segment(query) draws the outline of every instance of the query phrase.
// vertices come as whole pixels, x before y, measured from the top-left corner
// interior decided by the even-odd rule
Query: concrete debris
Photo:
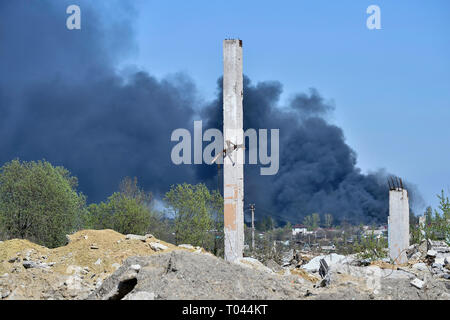
[[[270,259],[266,261],[265,260],[264,265],[270,269],[274,272],[279,272],[283,270],[283,268],[277,263],[272,259]],[[287,268],[286,270],[288,270]]]
[[[422,253],[418,251],[419,252],[414,253],[410,258],[412,260],[417,260],[421,259],[422,255]]]
[[[138,272],[140,271],[141,267],[139,264],[133,264],[135,265],[131,265],[130,268],[132,270]]]
[[[8,262],[11,263],[20,262],[20,258],[18,257],[13,257],[9,259]]]
[[[137,292],[128,294],[121,300],[155,300],[155,294],[153,293],[148,292],[144,291],[139,291]]]
[[[148,244],[140,241],[125,241],[126,236],[111,230],[83,230],[68,236],[69,243],[65,246],[52,249],[43,247],[26,240],[18,239],[5,241],[0,244],[0,275],[9,274],[5,277],[0,277],[0,291],[5,299],[78,299],[84,299],[92,292],[101,285],[104,280],[120,267],[126,258],[136,255],[151,255],[156,253]],[[177,250],[176,246],[160,241],[159,243],[168,247],[166,251]],[[99,248],[94,250],[90,249],[91,244],[95,244]],[[7,297],[3,294],[7,291],[11,293]]]
[[[126,240],[137,240],[145,242],[147,238],[147,236],[136,235],[132,234],[127,234],[126,236]]]
[[[408,247],[408,263],[394,266],[389,259],[372,260],[360,258],[355,254],[345,256],[336,254],[318,255],[317,251],[292,250],[281,252],[280,260],[247,257],[231,263],[216,257],[201,248],[186,244],[176,246],[146,235],[146,241],[122,235],[111,230],[84,230],[69,236],[70,241],[67,246],[51,249],[42,247],[25,240],[10,240],[0,244],[0,299],[105,299],[118,300],[189,299],[401,299],[409,300],[414,299],[450,300],[450,254],[442,243],[431,242],[432,247],[423,251],[423,245],[430,245],[428,241]],[[92,244],[98,246],[97,250],[89,250]]]
[[[45,263],[30,261],[24,261],[22,264],[25,269],[38,268],[49,268],[49,264]]]
[[[371,259],[363,259],[358,261],[360,266],[369,266],[371,263],[372,262]]]
[[[194,247],[192,245],[188,244],[182,244],[178,245],[178,247],[187,249],[194,250]]]
[[[153,295],[155,299],[169,300],[204,299],[303,299],[307,288],[312,290],[312,286],[304,286],[295,281],[297,277],[293,276],[282,276],[257,270],[235,263],[231,263],[211,255],[197,254],[183,250],[143,257],[129,257],[120,268],[89,296],[89,299],[111,300],[130,299],[144,295],[149,298]],[[130,265],[138,264],[143,267],[133,278],[124,281],[121,275],[129,273]],[[139,294],[139,292],[145,292],[150,294]]]
[[[437,251],[433,250],[428,250],[427,253],[427,257],[430,257],[435,258],[437,255]]]
[[[321,259],[320,262],[319,275],[323,278],[328,274],[329,268],[325,260],[326,259]]]
[[[150,244],[149,244],[152,250],[153,249],[155,251],[159,251],[168,249],[168,247],[160,243],[156,242],[150,242]]]
[[[450,253],[450,247],[445,241],[431,240],[429,239],[427,243],[427,249],[430,250],[432,249],[438,253]]]
[[[116,270],[121,266],[119,263],[113,263],[112,266],[113,269]]]
[[[417,278],[414,279],[414,280],[410,282],[411,285],[419,289],[422,289],[425,283],[425,282]]]
[[[259,261],[256,259],[249,257],[242,257],[244,258],[239,258],[234,262],[245,267],[250,268],[256,270],[262,271],[268,273],[273,273],[273,270],[267,267]]]
[[[342,261],[346,258],[345,256],[334,253],[330,253],[332,254],[318,256],[309,261],[308,263],[302,266],[302,268],[310,272],[318,272],[320,267],[320,260],[324,259],[329,267],[330,266],[331,266]]]
[[[417,263],[413,265],[412,268],[419,271],[427,271],[428,269],[427,265],[424,263]]]
[[[325,259],[321,259],[320,262],[319,275],[321,276],[322,280],[319,285],[320,287],[324,287],[329,285],[330,283],[329,267],[327,264]]]

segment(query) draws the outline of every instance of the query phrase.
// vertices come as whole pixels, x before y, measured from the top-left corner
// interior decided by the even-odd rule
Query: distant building
[[[330,246],[321,246],[321,248],[323,251],[332,252],[336,250],[336,248],[334,244]]]
[[[308,232],[306,226],[305,226],[301,224],[297,224],[292,227],[292,235],[295,236],[299,234],[306,235]]]
[[[369,229],[365,231],[364,230],[363,237],[372,237],[372,236],[378,239],[379,239],[382,237],[386,237],[387,235],[387,231],[385,227],[383,226],[378,229],[372,230]]]

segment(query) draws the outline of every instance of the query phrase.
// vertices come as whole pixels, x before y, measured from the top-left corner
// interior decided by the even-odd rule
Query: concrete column
[[[389,191],[389,206],[388,229],[389,256],[393,260],[395,264],[402,264],[407,262],[406,250],[409,246],[409,202],[407,190],[401,188],[397,188]]]
[[[244,225],[243,202],[244,189],[243,172],[243,158],[244,160],[243,148],[237,148],[224,158],[224,230],[225,260],[230,261],[235,261],[243,256],[244,238]],[[244,143],[243,126],[243,72],[242,49],[242,41],[234,39],[232,40],[224,40],[223,45],[224,65],[223,88],[223,99],[224,147],[228,148],[227,140],[234,145],[240,145]]]

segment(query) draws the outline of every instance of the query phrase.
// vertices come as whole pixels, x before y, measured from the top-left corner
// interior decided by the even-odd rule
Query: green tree
[[[441,190],[441,194],[437,195],[439,202],[438,210],[434,210],[434,215],[431,207],[427,207],[427,208],[424,214],[425,216],[425,225],[423,229],[425,236],[420,236],[416,231],[414,240],[418,241],[424,238],[422,237],[434,240],[444,240],[450,244],[450,202],[449,198],[445,194],[443,190]]]
[[[306,227],[307,225],[308,230],[313,230],[318,228],[320,223],[320,216],[318,213],[314,213],[311,215],[309,215],[304,218],[303,223]]]
[[[433,215],[432,208],[433,207],[429,206],[426,208],[425,215],[425,222],[426,226],[432,225],[431,224],[433,220]]]
[[[222,198],[218,192],[211,193],[204,184],[193,185],[184,183],[173,186],[166,194],[164,199],[169,210],[173,212],[175,219],[175,240],[176,244],[186,243],[201,246],[208,250],[218,252],[219,242],[223,242],[223,236],[221,232],[223,224],[223,202]]]
[[[77,178],[71,175],[69,171],[62,167],[54,167],[47,161],[30,162],[14,160],[0,168],[0,227],[7,238],[24,238],[48,247],[55,247],[65,244],[66,240],[65,235],[75,231],[82,225],[81,214],[85,207],[85,197],[76,191],[78,183]]]
[[[317,213],[313,213],[312,216],[313,225],[313,229],[317,229],[319,227],[320,223],[320,215]]]
[[[117,192],[108,198],[107,203],[92,204],[88,207],[89,215],[87,221],[86,227],[94,229],[111,229],[124,234],[143,234],[147,232],[150,225],[152,213],[148,207],[139,203],[136,199],[127,197],[126,195]]]
[[[292,224],[288,221],[284,227],[283,228],[284,230],[283,231],[285,235],[288,235],[288,239],[292,233]]]
[[[119,183],[119,192],[126,197],[131,199],[135,199],[137,203],[144,205],[151,206],[153,198],[152,193],[146,192],[138,186],[137,177],[132,178],[126,177]]]
[[[314,225],[314,221],[313,220],[312,215],[309,215],[304,218],[303,223],[307,228],[308,230],[312,230]]]
[[[333,216],[330,214],[325,214],[324,219],[325,217],[325,223],[324,223],[326,228],[331,228],[332,226],[333,220]]]
[[[271,230],[275,227],[275,223],[273,219],[270,216],[266,215],[261,219],[256,221],[255,225],[255,229],[262,231],[267,231]]]
[[[157,231],[162,231],[161,228],[163,224],[163,215],[153,210],[152,209],[152,195],[139,188],[137,182],[136,178],[132,179],[126,176],[121,182],[119,188],[120,191],[115,193],[109,197],[106,203],[102,202],[99,204],[91,204],[88,208],[88,214],[85,218],[85,227],[93,229],[111,229],[124,234],[144,234],[148,232],[153,232],[155,236],[159,236]]]
[[[386,249],[388,246],[387,239],[383,238],[384,237],[379,238],[375,237],[374,233],[374,229],[372,229],[371,234],[361,238],[353,244],[351,252],[356,252],[358,257],[362,259],[369,259],[374,260],[381,259],[387,257],[387,253]]]

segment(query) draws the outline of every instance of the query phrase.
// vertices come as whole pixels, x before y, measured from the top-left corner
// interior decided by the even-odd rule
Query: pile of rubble
[[[401,265],[393,265],[388,258],[377,260],[361,259],[355,254],[346,256],[333,253],[332,254],[312,256],[311,252],[297,252],[293,250],[285,256],[281,267],[292,272],[298,270],[304,270],[318,278],[313,288],[321,288],[326,287],[315,292],[319,298],[324,299],[328,298],[339,299],[358,298],[382,299],[450,299],[450,247],[443,241],[424,240],[421,244],[412,245],[407,249],[408,262]],[[353,284],[358,286],[359,290],[355,291],[353,297],[347,293],[348,287],[341,291],[344,282],[351,286]]]
[[[175,250],[182,250],[194,252],[201,252],[202,248],[185,245],[177,246],[159,240],[149,234],[144,236],[134,235],[123,235],[112,230],[84,230],[68,236],[68,245],[52,249],[43,247],[26,240],[18,239],[0,242],[0,299],[84,299],[92,292],[101,285],[103,281],[119,268],[128,257],[139,255],[146,256],[162,252],[169,252]]]
[[[231,263],[210,254],[202,254],[184,251],[173,251],[168,253],[142,257],[133,257],[126,260],[122,267],[104,282],[101,287],[90,295],[88,299],[103,300],[140,300],[167,299],[171,300],[188,299],[274,299],[302,299],[306,297],[307,290],[302,279],[297,276],[281,276],[262,268],[259,262],[247,259],[239,263]]]
[[[388,259],[377,260],[359,259],[357,255],[340,255],[335,253],[323,255],[292,251],[284,255],[281,265],[270,259],[263,263],[251,257],[240,258],[236,263],[227,262],[210,254],[201,248],[186,244],[177,246],[159,240],[150,235],[125,235],[109,230],[83,230],[68,237],[69,243],[65,246],[53,249],[42,247],[25,240],[13,240],[0,242],[0,299],[103,299],[108,300],[133,299],[434,299],[450,299],[450,247],[443,241],[428,241],[408,247],[408,262],[403,265],[392,265]]]
[[[414,245],[410,246],[407,253],[409,261],[413,268],[419,270],[429,270],[434,276],[450,280],[450,248],[445,241],[436,241],[428,240],[423,242],[419,245]]]

